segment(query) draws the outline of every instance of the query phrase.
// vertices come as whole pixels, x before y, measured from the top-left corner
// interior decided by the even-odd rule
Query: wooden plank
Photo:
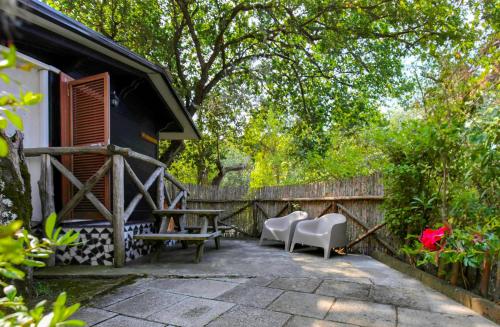
[[[40,194],[40,198],[42,209],[42,226],[45,226],[45,223],[48,216],[55,212],[54,189],[53,171],[52,166],[50,160],[51,160],[50,155],[44,153],[41,157],[41,175],[38,184]],[[55,266],[55,253],[52,253],[47,260],[47,266]],[[43,227],[42,229],[45,237],[45,229]]]
[[[134,183],[137,187],[139,191],[143,196],[148,204],[153,210],[157,210],[158,209],[156,205],[148,192],[129,164],[125,159],[124,161],[125,169],[131,178]],[[161,167],[160,170],[161,170],[165,169]],[[161,171],[160,174],[161,176]]]
[[[29,148],[25,148],[23,151],[26,157],[31,157],[40,156],[44,154],[48,154],[52,156],[68,155],[73,154],[93,154],[108,155],[111,153],[106,146],[74,146],[72,147],[49,147]]]
[[[165,197],[168,205],[170,205],[172,203],[172,199],[171,199],[167,184],[163,182],[164,186]]]
[[[344,213],[360,226],[367,231],[370,229],[355,215],[341,204],[337,203],[337,207]],[[396,250],[385,241],[379,238],[376,234],[372,234],[376,241],[393,253],[397,253]]]
[[[162,210],[164,209],[165,199],[165,192],[166,190],[163,176],[164,172],[164,168],[162,166],[162,170],[163,170],[157,180],[157,192],[156,197],[157,205],[157,209]],[[168,223],[168,219],[165,215],[160,217],[160,222],[159,233],[164,233],[167,231]]]
[[[323,209],[317,217],[319,218],[320,217],[326,214],[334,205],[333,203],[330,203],[327,207]]]
[[[85,186],[74,176],[72,172],[67,169],[64,165],[52,156],[50,161],[53,166],[65,177],[74,185],[80,190]],[[86,197],[94,206],[105,219],[111,222],[112,220],[112,215],[109,211],[91,192],[85,194]],[[107,162],[111,162],[109,158]],[[57,218],[61,220],[61,217]]]
[[[282,208],[282,209],[277,212],[274,216],[276,217],[280,217],[290,205],[290,204],[288,201]]]
[[[350,248],[364,239],[372,234],[379,229],[385,226],[386,224],[386,222],[384,222],[373,227],[367,231],[367,232],[360,236],[355,240],[349,243],[348,246]]]
[[[158,215],[171,215],[169,216],[178,215],[190,214],[197,215],[208,215],[212,216],[217,215],[225,211],[224,210],[206,209],[167,209],[165,210],[155,210],[154,209],[153,214]]]
[[[66,205],[61,210],[58,215],[58,221],[62,220],[65,216],[77,206],[86,194],[90,192],[100,179],[107,173],[111,166],[111,159],[107,159],[103,166],[101,166],[97,172],[86,182]],[[77,180],[71,173],[72,177]]]
[[[224,225],[222,226],[218,226],[218,230],[221,231],[234,230],[236,226],[228,225]],[[201,230],[202,226],[186,226],[185,229],[189,231],[197,231]],[[213,230],[213,226],[208,226],[208,230]]]
[[[383,201],[385,196],[379,195],[362,195],[360,196],[343,196],[321,197],[314,198],[308,197],[302,197],[268,198],[254,198],[253,200],[260,202],[311,202],[334,201],[360,201],[364,200],[369,201]],[[188,202],[207,203],[224,203],[241,202],[245,202],[250,201],[245,199],[209,199],[193,198],[189,198]]]
[[[170,203],[169,208],[170,209],[176,208],[175,207],[181,200],[184,196],[184,192],[182,191],[180,191],[172,202]]]
[[[256,208],[257,208],[265,215],[266,219],[267,219],[271,218],[262,206],[257,202],[255,202],[255,204]]]
[[[220,222],[224,221],[238,214],[247,208],[252,205],[252,203],[251,201],[247,201],[247,203],[243,206],[239,208],[231,213],[219,219],[219,223]]]
[[[124,217],[125,223],[129,218],[142,198],[144,194],[140,193],[139,193],[131,200],[126,210],[125,209]],[[152,174],[144,184],[144,188],[147,192],[161,172],[162,167],[158,167]]]
[[[137,234],[133,236],[134,239],[153,240],[184,240],[188,241],[199,240],[208,240],[217,237],[221,236],[221,232],[215,232],[211,233],[190,234],[180,233],[161,233],[156,234],[152,233],[148,234]]]
[[[113,165],[113,218],[112,222],[113,228],[114,267],[123,267],[125,263],[125,257],[126,255],[125,250],[124,227],[125,223],[124,214],[124,158],[120,155],[112,155]]]
[[[50,155],[46,154],[41,155],[41,175],[40,179],[38,183],[40,193],[40,197],[42,208],[42,223],[45,223],[46,218],[51,214],[55,212],[54,190],[53,177],[53,172]]]

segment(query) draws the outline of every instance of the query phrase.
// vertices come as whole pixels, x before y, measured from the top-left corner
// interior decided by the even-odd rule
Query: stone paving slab
[[[144,318],[156,312],[166,308],[187,298],[185,295],[175,294],[162,290],[147,290],[147,291],[133,297],[107,307],[106,309],[111,311],[139,318]]]
[[[310,318],[299,316],[294,316],[286,325],[286,327],[354,327],[354,325],[336,322],[321,320]]]
[[[147,284],[149,288],[158,288],[166,290],[170,292],[191,296],[213,299],[232,289],[239,284],[225,282],[216,280],[202,279],[159,279]]]
[[[209,278],[207,279],[214,280],[231,283],[242,284],[247,283],[250,279],[251,278],[247,278],[235,277],[236,278],[230,277],[215,277],[213,278]]]
[[[268,285],[268,287],[281,289],[283,290],[303,292],[311,293],[315,291],[317,287],[321,284],[322,280],[314,278],[294,278],[287,277],[283,278],[278,278]]]
[[[219,300],[253,307],[262,308],[266,307],[283,293],[283,291],[276,289],[245,284],[236,287],[216,298]]]
[[[267,308],[271,310],[305,316],[307,317],[323,319],[330,309],[335,299],[334,298],[313,294],[288,291],[282,295]]]
[[[369,302],[344,299],[338,299],[332,307],[325,319],[333,321],[357,325],[359,326],[376,327],[387,327],[396,326],[396,309],[391,305],[381,304]]]
[[[178,326],[193,327],[204,326],[234,306],[234,304],[206,299],[196,298],[189,298],[167,309],[155,313],[148,317],[148,319],[163,323],[169,323]]]
[[[92,303],[92,307],[103,308],[126,299],[147,291],[142,282],[124,286],[112,291],[109,293],[101,297],[96,299]]]
[[[165,327],[165,325],[158,323],[144,320],[135,318],[128,317],[119,315],[115,317],[98,324],[96,327]]]
[[[420,289],[408,288],[398,288],[385,286],[375,285],[372,289],[370,296],[372,301],[380,303],[390,304],[398,306],[426,310],[430,310],[429,303],[425,291]]]
[[[317,294],[335,297],[338,298],[347,298],[365,300],[369,299],[370,290],[372,286],[371,284],[356,283],[344,281],[336,280],[325,280],[315,292]]]
[[[86,322],[88,326],[93,326],[96,324],[111,318],[118,314],[100,309],[89,307],[83,307],[78,310],[75,314],[71,316],[71,320],[75,319],[76,320],[81,320]]]
[[[468,316],[462,315],[455,315],[416,310],[405,308],[398,308],[398,327],[420,327],[424,325],[427,327],[447,327],[451,326],[456,327],[494,327],[498,325],[478,315],[472,315]]]
[[[245,283],[251,285],[263,286],[267,286],[273,281],[277,278],[276,277],[266,276],[258,276],[254,278],[251,278]]]
[[[290,315],[283,313],[261,309],[237,305],[225,313],[220,317],[216,319],[206,326],[211,327],[248,327],[252,326],[265,327],[280,327],[284,325],[290,317]]]

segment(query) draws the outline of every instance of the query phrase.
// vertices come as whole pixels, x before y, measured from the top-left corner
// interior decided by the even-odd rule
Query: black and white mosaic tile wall
[[[72,229],[80,233],[80,237],[79,242],[83,243],[74,247],[62,247],[57,249],[56,254],[56,264],[63,265],[113,265],[113,228],[110,226],[73,226],[63,228],[63,232]],[[142,240],[134,240],[132,235],[137,234],[154,232],[154,224],[151,222],[139,223],[129,224],[125,226],[126,262],[130,261],[150,253],[152,249],[152,245]]]

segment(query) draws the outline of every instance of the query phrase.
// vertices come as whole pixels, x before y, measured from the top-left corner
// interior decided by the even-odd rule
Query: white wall
[[[0,92],[11,92],[18,96],[20,89],[43,94],[43,99],[39,104],[32,106],[27,110],[19,110],[17,113],[23,118],[24,128],[24,147],[47,147],[49,143],[48,83],[48,70],[54,69],[39,62],[21,54],[18,54],[18,63],[28,61],[35,65],[30,71],[26,71],[18,69],[11,69],[4,71],[11,77],[11,82],[7,84],[0,80]],[[42,218],[41,206],[38,188],[38,182],[40,178],[40,157],[28,158],[28,167],[31,177],[31,194],[33,209],[32,221],[40,221]],[[11,136],[16,130],[10,125],[6,133]]]

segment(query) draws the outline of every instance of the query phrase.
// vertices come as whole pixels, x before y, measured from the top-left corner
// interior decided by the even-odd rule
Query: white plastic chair
[[[270,218],[264,222],[261,236],[260,240],[259,245],[262,245],[263,240],[276,240],[285,242],[285,250],[288,251],[291,240],[292,240],[296,225],[300,222],[304,220],[308,219],[308,214],[303,211],[296,211],[286,216],[275,218]]]
[[[312,246],[319,247],[324,249],[324,258],[329,259],[332,248],[346,248],[347,253],[347,245],[346,230],[347,224],[345,216],[337,213],[333,213],[324,215],[314,220],[302,221],[297,224],[291,245],[290,252],[293,252],[294,246],[296,243]]]

